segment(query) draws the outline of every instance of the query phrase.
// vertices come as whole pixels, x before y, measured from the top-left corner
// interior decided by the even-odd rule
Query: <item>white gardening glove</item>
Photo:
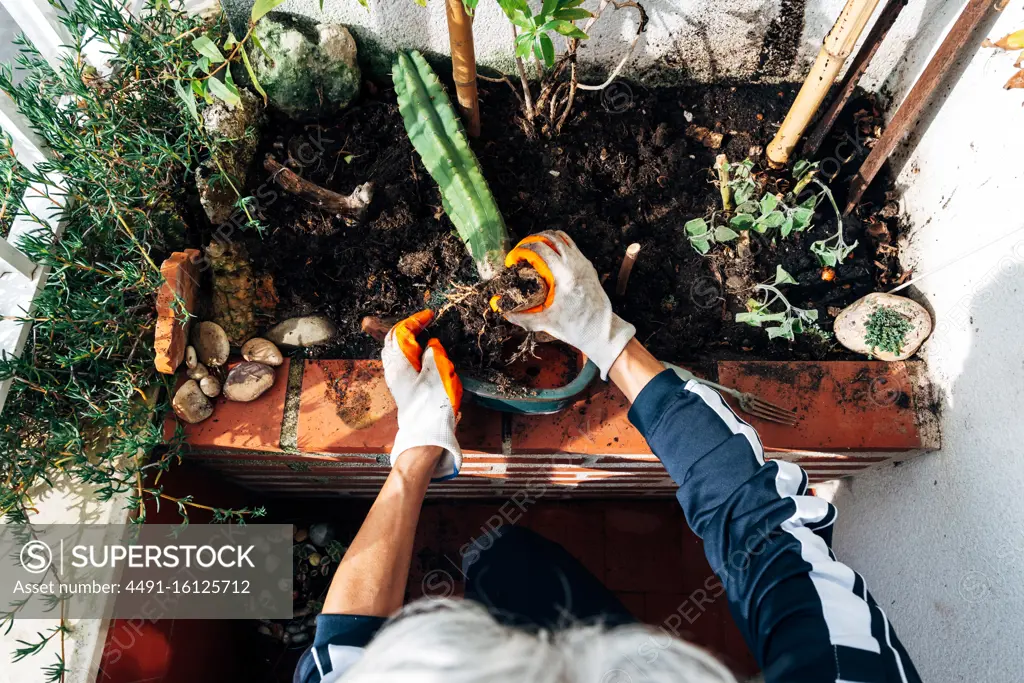
[[[534,268],[548,285],[547,299],[539,306],[515,313],[504,314],[509,321],[533,332],[545,332],[581,351],[600,369],[601,378],[606,380],[611,366],[635,333],[635,327],[612,312],[611,302],[602,287],[596,270],[567,234],[561,231],[546,231],[524,238],[506,257],[506,268],[524,261]]]
[[[461,403],[462,385],[441,343],[436,339],[429,339],[425,353],[415,337],[433,320],[434,311],[424,310],[396,324],[388,333],[382,353],[383,368],[386,382],[398,407],[398,431],[390,456],[390,462],[393,467],[401,455],[411,448],[419,446],[438,446],[444,450],[433,477],[437,481],[456,477],[462,465],[462,452],[455,435],[456,420]]]

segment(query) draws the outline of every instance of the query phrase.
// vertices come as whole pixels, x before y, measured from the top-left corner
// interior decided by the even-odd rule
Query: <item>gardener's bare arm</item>
[[[384,622],[402,606],[411,560],[413,543],[422,503],[430,482],[455,477],[462,463],[462,452],[454,433],[463,388],[441,343],[431,338],[424,349],[416,338],[433,319],[434,314],[426,309],[398,323],[388,333],[382,355],[385,379],[397,407],[399,429],[389,458],[393,468],[351,546],[347,549],[329,589],[322,612],[318,617],[311,657],[315,663],[296,675],[304,681],[319,681],[327,674],[344,671],[361,657],[364,648]]]
[[[418,446],[405,451],[390,473],[354,540],[347,550],[334,576],[323,607],[323,614],[347,614],[388,617],[402,607],[411,560],[414,537],[423,500],[429,483],[442,453],[442,448],[434,446]]]
[[[585,352],[633,403],[629,416],[679,487],[677,497],[694,532],[704,540],[705,552],[719,583],[702,587],[703,601],[714,600],[725,594],[730,610],[764,672],[767,683],[856,681],[914,683],[920,679],[888,620],[871,597],[862,578],[831,555],[831,531],[837,510],[829,503],[808,493],[808,475],[793,462],[766,461],[758,433],[734,413],[717,392],[695,381],[684,381],[661,365],[633,336],[633,328],[614,315],[596,272],[564,232],[546,232],[522,242],[510,255],[509,262],[527,261],[537,269],[554,292],[541,311],[507,316],[528,329],[545,331]],[[689,629],[688,615],[674,614],[662,626],[678,634]]]

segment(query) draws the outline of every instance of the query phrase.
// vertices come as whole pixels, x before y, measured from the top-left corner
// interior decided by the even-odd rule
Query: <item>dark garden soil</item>
[[[506,84],[481,83],[483,136],[472,143],[514,241],[543,229],[565,229],[594,264],[611,293],[626,246],[635,241],[643,245],[624,298],[613,300],[616,311],[637,326],[638,336],[659,358],[686,363],[722,358],[767,359],[847,358],[843,348],[817,334],[800,335],[795,342],[769,340],[764,330],[732,322],[756,283],[772,279],[779,263],[802,284],[785,288],[793,305],[819,310],[821,329],[829,331],[839,308],[898,279],[895,245],[899,222],[894,203],[885,201],[886,179],[881,177],[865,201],[869,220],[846,220],[846,241],[861,243],[828,282],[808,246],[836,231],[834,214],[826,201],[821,202],[813,229],[774,242],[751,232],[751,258],[739,263],[732,248],[717,246],[707,258],[693,251],[682,225],[719,205],[720,197],[710,171],[717,153],[741,161],[752,147],[766,147],[796,93],[797,85],[719,85],[650,90],[620,83],[603,93],[580,93],[572,118],[558,137],[528,136],[521,125],[517,101]],[[335,121],[308,127],[273,118],[264,133],[250,192],[258,199],[266,234],[245,233],[254,271],[272,273],[280,299],[276,318],[316,312],[329,316],[343,331],[335,344],[309,351],[319,357],[363,358],[377,356],[380,345],[359,329],[363,316],[405,316],[426,306],[438,309],[475,280],[474,269],[442,208],[438,189],[420,162],[405,133],[392,90],[383,85],[368,86],[360,102]],[[477,292],[458,306],[450,307],[431,331],[443,339],[459,369],[501,368],[497,340],[514,333],[486,308],[487,292]],[[879,113],[871,101],[861,97],[850,104],[821,156],[831,158],[822,166],[842,207],[849,179],[878,133]],[[261,165],[268,153],[313,182],[344,195],[370,180],[377,191],[365,222],[353,226],[279,190]],[[723,134],[721,149],[709,148],[709,131]],[[769,189],[785,191],[786,181],[769,180]],[[853,155],[842,165],[834,159]]]

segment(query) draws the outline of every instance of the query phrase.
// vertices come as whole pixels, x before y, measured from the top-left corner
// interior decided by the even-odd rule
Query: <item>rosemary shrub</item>
[[[163,281],[157,264],[173,250],[185,247],[185,223],[176,207],[184,206],[198,164],[208,156],[211,142],[194,112],[180,99],[175,85],[211,78],[192,69],[196,55],[192,40],[204,31],[222,41],[229,33],[223,17],[210,23],[162,0],[152,0],[139,17],[125,14],[114,0],[77,0],[72,6],[53,0],[72,40],[56,72],[29,42],[19,38],[18,83],[10,66],[0,64],[0,83],[48,148],[50,157],[32,170],[13,163],[0,195],[15,196],[8,189],[29,186],[50,196],[67,195],[59,211],[64,233],[54,242],[40,232],[20,244],[30,258],[51,268],[47,285],[35,299],[29,343],[20,357],[0,359],[0,379],[14,379],[0,423],[0,516],[11,522],[27,521],[34,504],[30,492],[38,484],[50,485],[57,474],[95,486],[100,500],[127,493],[141,523],[145,517],[145,501],[175,505],[187,524],[189,509],[203,508],[217,521],[239,521],[262,514],[262,509],[228,510],[165,494],[158,476],[181,459],[181,431],[165,446],[159,417],[167,411],[173,378],[155,373],[152,344],[155,322],[155,293]],[[102,76],[83,56],[98,46],[110,54],[111,74]]]

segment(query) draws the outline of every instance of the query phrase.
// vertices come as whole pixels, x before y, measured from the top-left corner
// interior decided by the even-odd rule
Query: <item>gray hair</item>
[[[499,624],[481,605],[467,600],[421,600],[406,607],[383,628],[367,648],[362,658],[340,678],[345,683],[630,683],[735,683],[735,678],[714,656],[698,647],[649,626],[633,625],[610,629],[600,625],[578,625],[554,632],[542,630],[536,633]]]

